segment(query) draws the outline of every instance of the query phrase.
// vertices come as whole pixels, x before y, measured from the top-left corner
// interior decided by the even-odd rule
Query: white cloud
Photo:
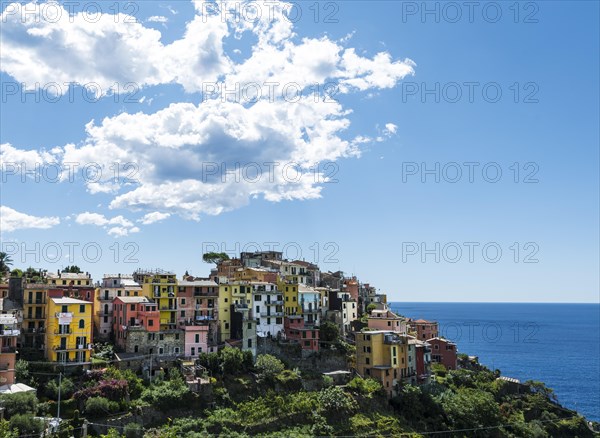
[[[150,22],[164,23],[168,22],[168,18],[164,16],[152,16],[148,17],[147,21]]]
[[[396,125],[389,123],[374,138],[363,132],[348,138],[352,110],[328,95],[325,84],[338,83],[340,92],[372,94],[393,87],[403,78],[414,73],[414,64],[410,59],[396,60],[386,51],[367,56],[357,55],[355,48],[346,48],[351,36],[335,41],[326,36],[319,38],[297,38],[291,21],[283,18],[284,3],[277,3],[273,20],[265,13],[255,24],[226,14],[230,21],[222,21],[222,15],[202,15],[202,1],[194,2],[197,14],[188,22],[183,37],[166,45],[161,42],[161,33],[137,23],[125,23],[108,14],[92,25],[76,14],[70,23],[64,20],[54,23],[27,21],[22,23],[13,16],[4,17],[2,63],[2,69],[20,81],[97,82],[104,86],[133,81],[144,86],[172,83],[180,84],[186,92],[199,92],[207,82],[219,81],[220,91],[198,103],[174,103],[154,113],[124,113],[87,123],[85,140],[78,144],[68,144],[50,154],[64,162],[97,163],[103,168],[102,180],[87,183],[88,192],[114,195],[108,207],[148,213],[138,222],[145,225],[167,218],[165,211],[198,221],[202,215],[216,215],[241,207],[258,197],[274,202],[320,198],[326,172],[310,170],[322,164],[360,155],[363,145],[381,141],[398,131]],[[77,216],[76,222],[104,227],[111,235],[119,236],[138,231],[132,222],[120,216],[110,219],[100,214],[87,212]],[[232,61],[224,50],[224,40],[230,36],[251,41],[251,53],[239,63]],[[133,180],[126,184],[113,182],[111,168],[114,162],[138,164]],[[263,85],[257,101],[247,102],[248,94],[223,97],[222,89],[244,89],[250,84]],[[290,84],[297,84],[303,92],[297,99],[284,98],[283,90]],[[261,176],[258,180],[247,174],[252,163],[259,163]],[[57,57],[61,50],[69,50],[70,57]],[[298,178],[290,177],[297,166],[301,173]],[[268,82],[278,83],[272,88],[263,86]],[[121,176],[130,175],[123,166]],[[220,5],[234,9],[234,3]],[[117,223],[119,217],[129,223]],[[264,163],[278,163],[274,168]],[[19,154],[12,147],[10,154]],[[110,56],[104,53],[110,46]],[[314,84],[319,85],[315,96]]]
[[[61,222],[58,217],[41,217],[29,215],[15,210],[6,206],[0,206],[0,229],[4,232],[10,232],[22,229],[29,229],[33,228],[42,229],[47,229],[57,225]]]
[[[120,215],[109,219],[103,215],[98,213],[85,212],[77,215],[75,219],[75,222],[80,225],[92,225],[102,227],[108,230],[108,234],[117,237],[121,237],[126,236],[131,233],[139,232],[139,228],[137,227],[129,220]]]
[[[396,125],[392,123],[387,123],[385,126],[386,131],[390,133],[391,134],[396,134],[397,130],[397,125]]]
[[[145,225],[146,225],[158,222],[163,220],[171,216],[169,213],[153,212],[147,214],[142,218],[137,221],[141,223]]]

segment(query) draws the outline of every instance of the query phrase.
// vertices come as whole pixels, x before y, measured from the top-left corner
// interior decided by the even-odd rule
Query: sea
[[[554,391],[563,406],[576,410],[589,420],[600,421],[600,304],[480,303],[443,303],[393,302],[389,304],[393,311],[406,317],[439,321],[441,335],[456,342],[459,352],[478,357],[481,363],[492,369],[500,369],[503,375],[524,381],[529,379],[543,382]]]

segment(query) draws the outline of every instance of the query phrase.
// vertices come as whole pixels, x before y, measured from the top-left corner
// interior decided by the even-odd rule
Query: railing
[[[37,314],[33,315],[29,315],[24,319],[35,320],[46,319],[44,314]]]
[[[276,300],[272,301],[268,301],[264,304],[269,305],[283,305],[283,300]]]
[[[6,346],[8,347],[2,347],[0,350],[3,353],[16,353],[16,348],[11,346]]]
[[[27,300],[23,303],[25,304],[34,305],[38,304],[38,305],[42,304],[46,304],[46,299],[30,299],[32,300]]]
[[[175,306],[161,306],[160,310],[163,311],[173,311],[177,310],[177,307]]]
[[[4,330],[1,330],[0,332],[0,336],[19,336],[21,332],[20,330],[16,329],[8,329]]]
[[[80,344],[74,347],[62,346],[54,346],[53,349],[55,351],[64,351],[83,350],[88,350],[87,345],[83,344]]]
[[[279,312],[269,312],[271,313],[265,312],[260,312],[260,316],[263,317],[282,317],[284,313],[283,311]]]
[[[69,329],[57,330],[54,331],[54,334],[57,335],[69,335],[73,333],[70,328]]]

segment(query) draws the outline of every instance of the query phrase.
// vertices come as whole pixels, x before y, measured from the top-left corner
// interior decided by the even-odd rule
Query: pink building
[[[417,383],[426,383],[429,381],[431,373],[431,346],[429,343],[410,337],[409,342],[410,344],[414,344],[415,348],[416,368],[417,379]]]
[[[0,314],[0,386],[16,384],[15,377],[15,370],[17,339],[20,334],[16,317],[11,314]]]
[[[436,337],[428,340],[426,342],[432,346],[432,361],[443,364],[448,370],[455,370],[457,367],[457,351],[456,344],[443,338]]]
[[[113,301],[113,332],[115,336],[116,344],[125,349],[125,340],[127,336],[127,329],[130,327],[138,327],[143,328],[149,332],[158,332],[160,328],[160,313],[157,308],[157,304],[145,297],[116,297]]]
[[[196,321],[210,321],[217,320],[218,294],[218,284],[211,280],[201,279],[193,279],[193,277],[188,277],[188,279],[178,282],[178,305],[179,310],[178,319],[181,325],[185,324],[188,325]]]
[[[417,333],[417,339],[422,340],[427,340],[433,338],[439,337],[439,327],[437,321],[429,321],[422,319],[417,320],[410,320],[410,325],[413,331]]]
[[[200,325],[185,325],[185,356],[193,358],[198,356],[200,353],[216,351],[216,347],[209,346],[209,332],[210,328],[208,324],[204,324]]]
[[[376,330],[382,330],[393,331],[399,333],[406,334],[407,327],[405,319],[395,314],[395,313],[384,307],[383,309],[373,309],[368,319],[368,328]]]
[[[319,351],[319,329],[312,327],[305,327],[303,316],[299,315],[284,316],[284,330],[286,339],[297,341],[301,346],[303,350],[309,350],[317,352]]]

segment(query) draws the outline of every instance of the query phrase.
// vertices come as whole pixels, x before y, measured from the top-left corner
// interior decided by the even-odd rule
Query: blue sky
[[[467,6],[459,1],[461,17],[445,3],[429,2],[441,12],[423,15],[422,2],[321,2],[318,17],[311,3],[298,3],[293,23],[276,9],[271,20],[260,2],[261,22],[250,22],[251,9],[237,23],[201,14],[208,12],[201,2],[140,2],[137,8],[114,2],[102,2],[102,16],[81,15],[92,7],[82,1],[71,16],[65,10],[58,21],[41,2],[25,20],[16,5],[3,4],[1,54],[2,103],[0,139],[2,146],[1,238],[4,251],[11,252],[16,265],[57,269],[71,263],[67,255],[73,249],[73,261],[99,278],[103,273],[130,272],[138,267],[156,267],[205,276],[211,267],[200,260],[204,248],[231,251],[273,247],[320,264],[323,270],[342,270],[374,285],[397,301],[488,301],[599,302],[599,177],[598,2],[569,2],[477,3],[471,17]],[[78,171],[74,180],[54,183],[53,163],[72,163],[92,169],[104,166],[99,184],[89,184]],[[201,93],[208,85],[226,83],[230,91],[238,84],[261,84],[262,98],[255,102],[233,92],[225,103],[220,96]],[[134,181],[111,182],[112,163],[136,165],[120,171],[121,176],[134,175]],[[212,163],[241,166],[240,181],[211,167]],[[281,98],[285,85],[303,86],[302,101]],[[70,82],[99,85],[102,95],[92,93],[61,85]],[[22,164],[39,164],[43,175],[21,177]],[[22,90],[39,84],[38,102]],[[272,102],[264,83],[278,81]],[[336,84],[338,93],[326,100],[327,84]],[[261,179],[255,182],[252,163],[260,163]],[[270,182],[268,162],[279,162]],[[297,166],[305,173],[300,182],[295,181]],[[132,13],[137,22],[114,12]]]

